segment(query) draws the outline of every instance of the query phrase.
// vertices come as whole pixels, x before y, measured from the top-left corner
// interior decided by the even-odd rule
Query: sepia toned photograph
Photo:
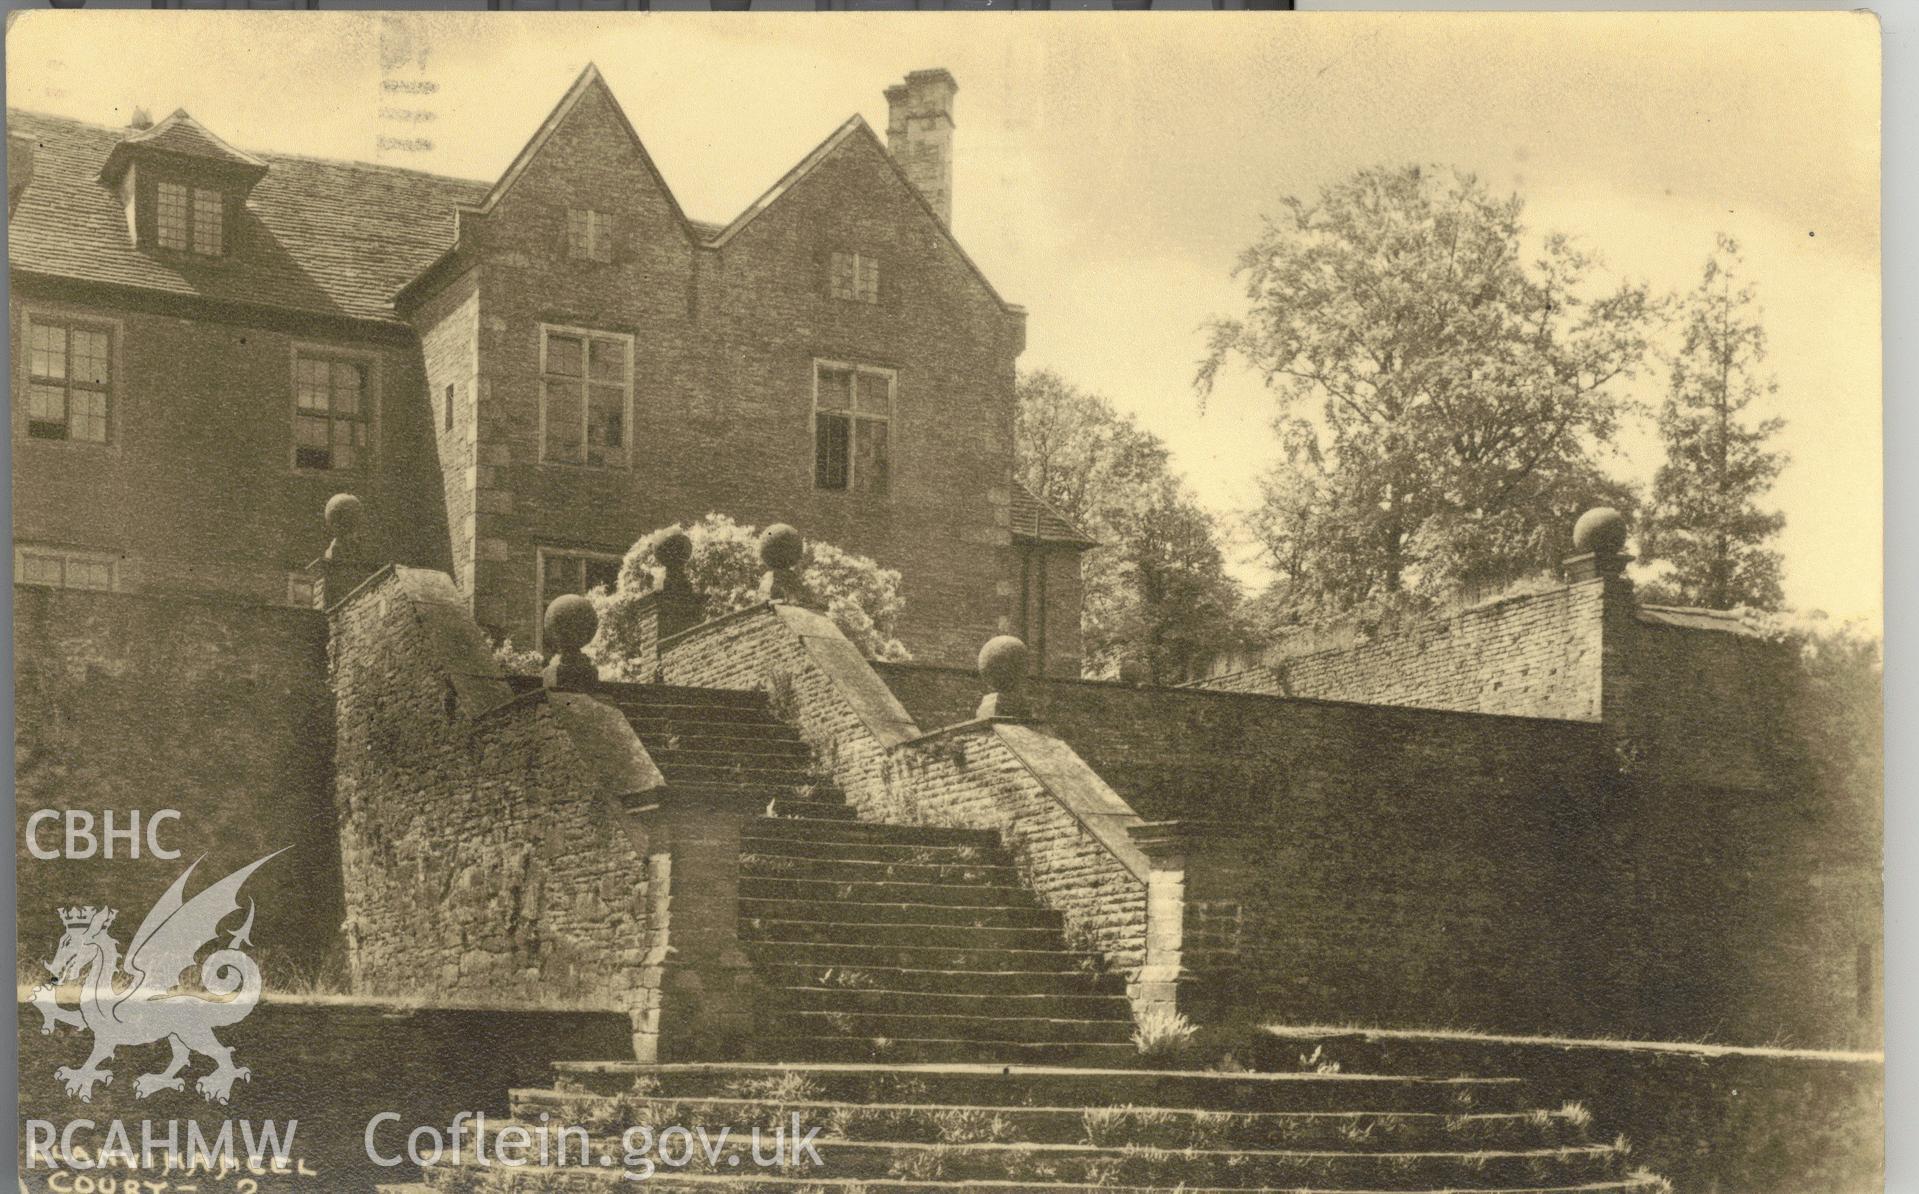
[[[592,1194],[646,1188],[804,1194],[1289,1191],[1305,1194],[1861,1194],[1885,1188],[1881,29],[1871,14],[1296,14],[1292,13],[9,12],[6,43],[19,1188],[25,1194]]]

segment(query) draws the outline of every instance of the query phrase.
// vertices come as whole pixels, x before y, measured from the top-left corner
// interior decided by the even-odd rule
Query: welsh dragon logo
[[[188,866],[146,915],[122,959],[117,942],[107,933],[118,913],[112,908],[79,907],[60,911],[65,930],[53,959],[44,964],[55,978],[32,991],[31,1000],[44,1016],[43,1033],[50,1033],[60,1023],[92,1032],[93,1050],[83,1066],[55,1069],[67,1092],[88,1103],[96,1083],[110,1086],[114,1074],[100,1067],[121,1047],[168,1041],[172,1056],[164,1069],[136,1078],[134,1096],[144,1098],[163,1090],[184,1091],[182,1072],[195,1052],[212,1059],[215,1069],[197,1079],[196,1090],[210,1101],[227,1102],[235,1079],[250,1079],[250,1070],[233,1065],[232,1052],[215,1038],[212,1030],[244,1020],[258,1003],[262,984],[258,966],[240,947],[249,946],[254,907],[249,899],[246,919],[227,942],[199,962],[199,990],[182,989],[182,972],[195,965],[201,948],[218,940],[220,922],[239,910],[238,893],[245,880],[275,854],[267,855],[185,899],[184,889],[199,860]],[[77,1008],[61,1006],[59,997],[78,986]]]

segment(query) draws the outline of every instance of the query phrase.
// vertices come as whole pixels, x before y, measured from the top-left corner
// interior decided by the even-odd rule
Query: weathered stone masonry
[[[338,850],[332,812],[332,701],[325,682],[326,626],[321,613],[212,597],[192,599],[15,586],[13,627],[16,736],[14,761],[19,927],[23,958],[36,958],[59,935],[58,907],[106,903],[134,922],[184,869],[204,852],[199,875],[218,877],[285,848],[248,883],[259,905],[254,941],[290,966],[317,971],[336,949],[341,904]],[[120,838],[111,859],[33,859],[25,835],[28,818],[44,808],[88,815],[97,839],[110,809],[124,832],[134,811],[179,810],[180,819],[163,825],[158,842],[180,858],[153,857],[143,834],[137,859]],[[41,849],[62,850],[62,824],[56,820],[35,826]]]
[[[906,608],[899,635],[920,657],[961,661],[989,634],[1021,627],[1022,556],[1034,555],[1047,575],[1049,666],[1076,672],[1079,534],[1051,532],[1018,544],[1011,522],[1014,364],[1025,343],[1025,312],[993,291],[919,187],[949,212],[953,81],[944,71],[913,72],[897,98],[939,135],[911,139],[911,177],[861,118],[853,117],[726,226],[688,219],[597,70],[586,69],[503,177],[489,184],[385,167],[236,151],[180,112],[156,129],[109,129],[31,113],[9,114],[23,185],[9,196],[15,392],[26,392],[33,321],[68,321],[109,338],[108,433],[101,444],[29,434],[22,403],[15,407],[16,532],[24,543],[116,558],[116,589],[236,593],[255,600],[298,601],[294,575],[317,552],[308,512],[341,487],[367,497],[381,524],[368,530],[393,558],[451,571],[468,606],[490,634],[534,644],[542,605],[541,553],[617,557],[648,531],[717,511],[754,524],[784,519],[902,573]],[[542,459],[543,326],[630,339],[631,402],[618,427],[625,458],[605,467]],[[893,378],[884,492],[815,483],[815,361],[880,370]],[[139,239],[102,167],[139,156],[138,168],[248,179],[229,193],[222,254],[206,261],[152,244],[153,211],[135,204]],[[296,352],[364,367],[363,446],[346,468],[299,464]],[[835,254],[878,264],[873,302],[833,293]],[[569,221],[589,211],[607,231],[606,251],[585,259],[570,250]]]
[[[494,665],[485,640],[445,576],[401,567],[380,573],[333,611],[331,671],[338,704],[336,790],[354,989],[371,994],[432,990],[442,996],[538,1006],[558,1000],[641,1014],[646,1010],[648,871],[613,807],[603,760],[583,755],[562,711],[543,690],[515,696]]]
[[[828,618],[811,610],[781,604],[742,611],[662,641],[659,669],[665,683],[771,690],[777,705],[795,719],[863,819],[1000,831],[1044,905],[1063,912],[1071,933],[1102,957],[1110,969],[1136,979],[1146,954],[1146,860],[1117,833],[1100,831],[1074,814],[1067,789],[1106,786],[1069,752],[1048,762],[1044,754],[1056,741],[1041,728],[984,721],[925,735]],[[1107,804],[1121,824],[1137,821],[1115,796]]]

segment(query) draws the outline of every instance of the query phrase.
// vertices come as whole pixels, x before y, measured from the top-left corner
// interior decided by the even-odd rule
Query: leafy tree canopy
[[[758,551],[759,528],[738,523],[725,514],[710,513],[690,525],[661,527],[638,540],[623,559],[615,589],[589,593],[600,616],[600,633],[587,649],[609,678],[642,678],[628,675],[639,648],[637,610],[639,599],[659,586],[664,574],[653,561],[653,547],[672,530],[684,530],[694,546],[686,571],[694,591],[703,598],[709,619],[760,603],[759,586],[764,570]],[[851,642],[871,658],[903,661],[911,655],[896,637],[897,621],[905,606],[900,594],[900,574],[833,545],[809,540],[799,568],[802,581]]]
[[[1779,417],[1751,422],[1746,413],[1755,400],[1775,394],[1776,381],[1760,372],[1767,351],[1753,286],[1743,280],[1738,242],[1722,234],[1704,267],[1699,285],[1682,302],[1680,347],[1672,356],[1668,392],[1657,419],[1667,458],[1655,477],[1650,515],[1639,542],[1644,560],[1669,563],[1671,571],[1647,588],[1648,598],[1718,609],[1741,607],[1777,609],[1782,602],[1782,556],[1765,546],[1785,524],[1782,513],[1762,511],[1758,504],[1788,462],[1786,455],[1767,446],[1785,424]]]
[[[1020,480],[1103,544],[1083,557],[1082,636],[1087,673],[1110,676],[1126,659],[1141,663],[1156,682],[1187,678],[1211,655],[1241,641],[1237,620],[1238,586],[1226,572],[1217,521],[1197,503],[1173,469],[1166,444],[1099,396],[1082,390],[1047,370],[1020,377],[1016,423],[1016,469]]]
[[[1334,620],[1371,602],[1434,598],[1467,587],[1492,587],[1556,563],[1576,514],[1597,504],[1631,507],[1631,493],[1601,474],[1596,458],[1613,440],[1629,402],[1619,390],[1640,366],[1657,308],[1643,283],[1594,294],[1595,259],[1558,234],[1529,252],[1519,197],[1497,198],[1471,175],[1406,165],[1367,169],[1328,187],[1312,202],[1289,196],[1237,264],[1248,298],[1244,314],[1216,322],[1196,380],[1203,396],[1231,363],[1248,365],[1275,393],[1282,460],[1263,478],[1261,503],[1249,522],[1280,577],[1267,603],[1287,622]]]

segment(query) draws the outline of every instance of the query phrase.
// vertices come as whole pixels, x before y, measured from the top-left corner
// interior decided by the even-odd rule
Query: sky
[[[118,126],[140,105],[159,118],[180,106],[238,147],[376,161],[480,179],[497,177],[587,62],[597,63],[689,216],[725,222],[854,112],[885,129],[884,87],[913,69],[944,65],[957,79],[953,230],[1002,295],[1030,311],[1024,368],[1048,368],[1107,397],[1164,439],[1201,501],[1228,516],[1254,500],[1256,475],[1276,458],[1272,396],[1248,374],[1229,375],[1202,409],[1191,385],[1208,318],[1244,308],[1231,266],[1286,195],[1306,196],[1366,165],[1418,162],[1457,167],[1525,200],[1529,229],[1570,233],[1604,262],[1598,281],[1643,280],[1662,292],[1690,288],[1719,231],[1739,238],[1763,311],[1779,392],[1756,416],[1789,420],[1778,444],[1793,458],[1771,498],[1784,515],[1785,594],[1794,607],[1880,622],[1882,562],[1878,26],[1851,14],[1426,14],[1092,13],[724,14],[426,14],[23,11],[7,35],[8,103]],[[1612,469],[1648,482],[1661,457],[1649,428],[1627,436]],[[1654,366],[1630,394],[1656,404],[1664,371]],[[1239,547],[1235,570],[1257,584],[1254,553]]]

